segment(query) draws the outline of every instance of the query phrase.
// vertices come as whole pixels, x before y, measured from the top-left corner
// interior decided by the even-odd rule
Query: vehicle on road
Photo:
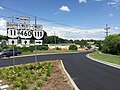
[[[23,53],[19,50],[7,49],[6,49],[1,52],[0,53],[0,57],[9,57],[14,55],[15,56],[22,54]]]

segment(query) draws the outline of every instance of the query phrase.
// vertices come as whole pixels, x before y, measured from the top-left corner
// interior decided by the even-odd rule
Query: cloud
[[[0,6],[0,10],[3,10],[4,8]]]
[[[113,13],[111,13],[107,16],[112,17],[113,17]]]
[[[47,31],[48,35],[54,35],[54,30],[56,34],[56,35],[60,37],[60,38],[71,39],[76,40],[77,39],[81,40],[79,39],[95,39],[99,40],[100,39],[104,39],[105,36],[104,29],[88,29],[90,30],[84,29],[78,29],[70,27],[66,27],[62,26],[63,27],[59,26],[61,27],[57,26],[52,27],[50,26],[46,26],[45,25],[44,30]]]
[[[47,32],[48,36],[54,35],[54,31],[55,33],[55,34],[61,38],[68,39],[76,40],[77,39],[81,40],[82,39],[90,39],[103,40],[105,37],[105,33],[103,32],[105,32],[104,28],[100,28],[88,29],[83,29],[79,28],[71,27],[60,25],[55,24],[51,23],[44,22],[38,21],[38,25],[39,23],[43,25],[43,30],[45,30]],[[7,35],[6,26],[6,20],[5,20],[2,18],[0,18],[0,34],[5,35]],[[120,27],[114,26],[116,27],[111,27],[110,31],[109,29],[110,34],[116,34],[120,33]]]
[[[113,0],[109,2],[106,4],[113,6],[114,7],[118,7],[120,4],[120,0]]]
[[[87,3],[87,0],[79,0],[79,3]]]
[[[104,0],[93,0],[97,2],[99,2]]]
[[[61,6],[59,10],[67,12],[70,12],[70,10],[68,6],[62,6],[62,8]]]
[[[115,30],[118,30],[120,28],[118,27],[114,27]]]
[[[0,34],[2,35],[6,35],[7,31],[6,30],[6,20],[5,20],[2,18],[0,18]]]

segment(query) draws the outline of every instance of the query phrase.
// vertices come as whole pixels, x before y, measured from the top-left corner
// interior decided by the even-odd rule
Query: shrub
[[[38,87],[42,87],[43,85],[44,84],[40,81],[38,81],[36,86]]]
[[[102,50],[102,52],[106,53],[115,54],[120,54],[120,34],[116,35],[111,35],[107,37],[106,38],[103,43]]]
[[[77,50],[77,46],[75,45],[70,45],[69,48],[69,50]]]

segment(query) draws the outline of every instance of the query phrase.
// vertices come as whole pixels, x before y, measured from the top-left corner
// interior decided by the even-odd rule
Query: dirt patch
[[[52,70],[52,72],[51,76],[48,81],[47,81],[45,85],[41,90],[75,90],[69,80],[63,69],[60,61],[59,60],[57,61],[53,61],[54,65],[53,63],[54,66]]]

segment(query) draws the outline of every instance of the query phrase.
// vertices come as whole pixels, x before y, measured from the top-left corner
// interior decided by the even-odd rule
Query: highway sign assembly
[[[41,40],[43,37],[44,36],[43,25],[39,24],[32,24],[33,26],[30,25],[30,19],[26,17],[21,17],[19,18],[21,22],[22,23],[8,22],[6,23],[7,31],[7,35],[9,40],[8,41],[9,45],[17,45],[18,43],[18,38],[20,42],[19,41],[19,45],[21,43],[23,45],[30,45],[30,42],[33,41],[34,43],[34,45],[42,45],[42,40]],[[30,28],[31,27],[33,28]]]

